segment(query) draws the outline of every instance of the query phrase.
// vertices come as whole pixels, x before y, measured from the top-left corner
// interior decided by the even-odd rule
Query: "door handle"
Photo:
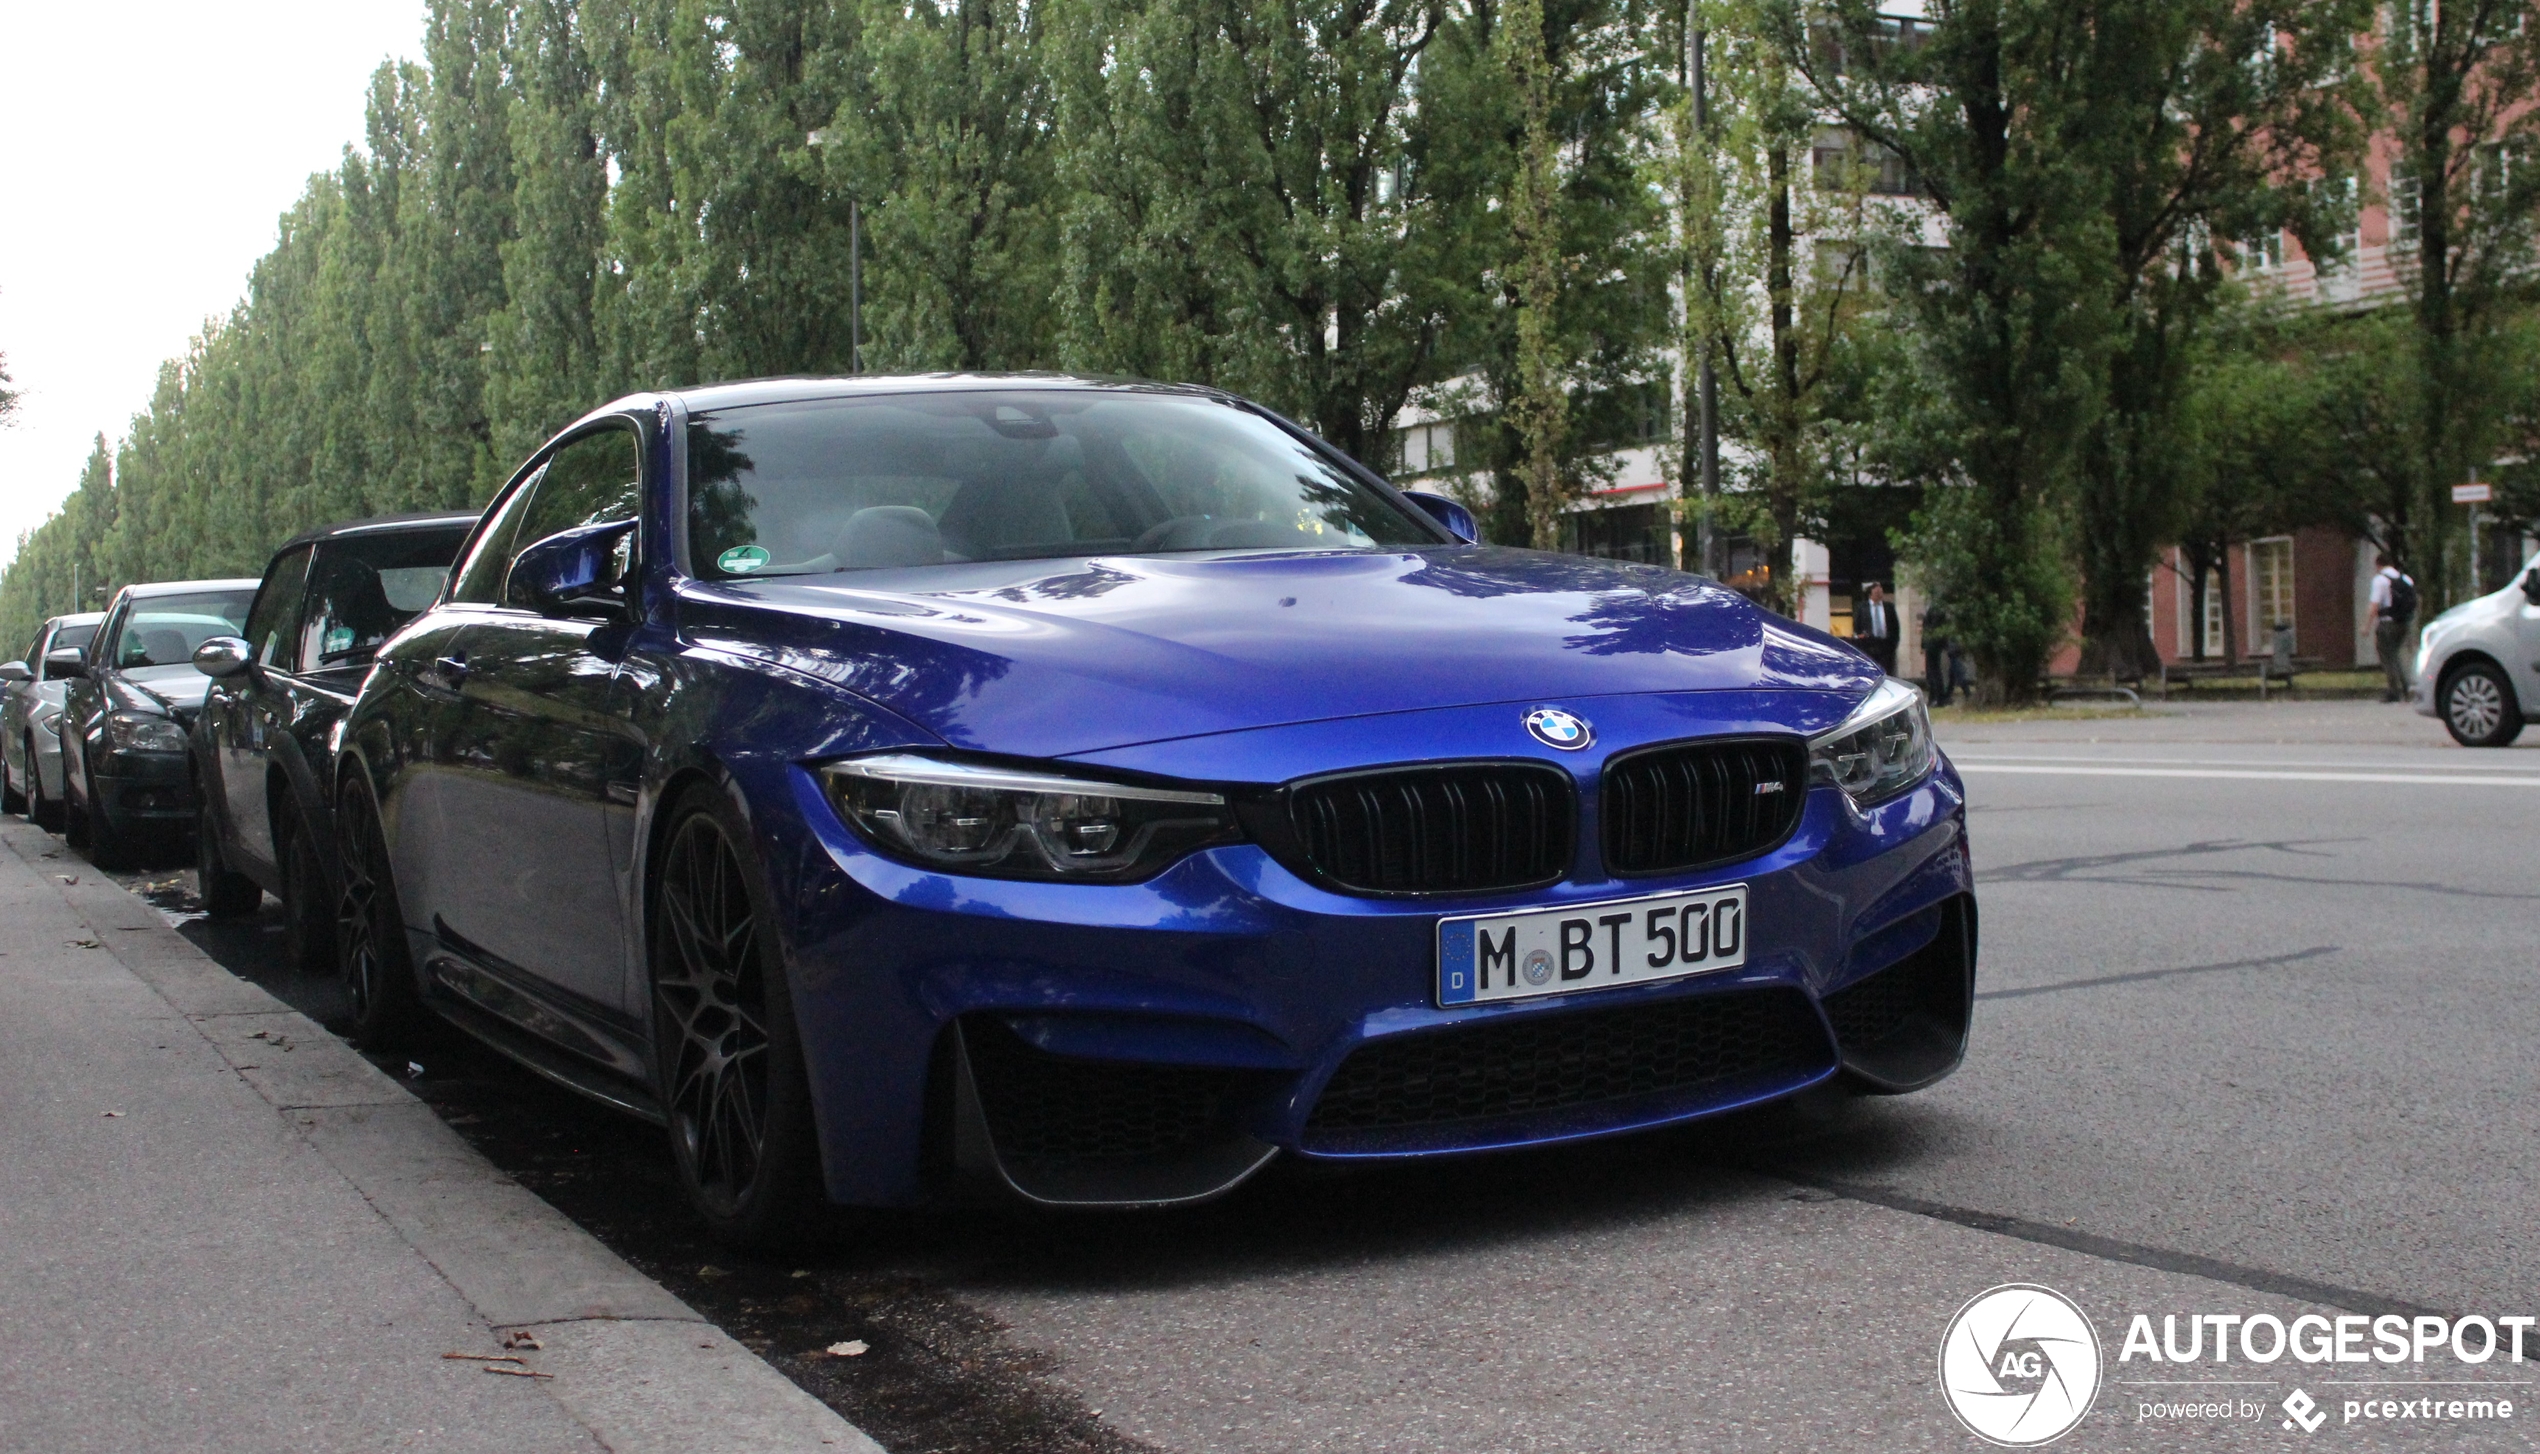
[[[469,674],[469,667],[463,652],[435,658],[425,675],[429,684],[455,692],[463,686]]]

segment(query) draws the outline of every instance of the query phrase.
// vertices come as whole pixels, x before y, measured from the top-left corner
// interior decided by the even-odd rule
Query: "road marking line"
[[[2270,780],[2314,782],[2540,787],[2540,777],[2464,776],[2438,776],[2419,774],[2322,771],[2284,771],[2071,766],[1958,761],[1951,760],[1962,771],[2058,775],[2201,779]]]

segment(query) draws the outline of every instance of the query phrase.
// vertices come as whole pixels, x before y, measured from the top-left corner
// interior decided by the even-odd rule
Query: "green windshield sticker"
[[[754,545],[745,545],[726,549],[717,559],[718,568],[728,573],[749,573],[759,570],[769,563],[771,557],[769,551]]]

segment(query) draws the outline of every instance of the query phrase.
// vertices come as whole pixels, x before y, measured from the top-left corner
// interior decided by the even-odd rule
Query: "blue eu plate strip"
[[[1474,964],[1476,920],[1442,922],[1439,927],[1438,1003],[1443,1007],[1471,1003],[1475,1000]]]

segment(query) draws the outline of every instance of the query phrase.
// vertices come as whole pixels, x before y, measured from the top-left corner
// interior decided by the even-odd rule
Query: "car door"
[[[611,685],[631,632],[624,617],[541,615],[516,588],[508,567],[528,547],[567,528],[635,519],[640,500],[640,435],[614,421],[561,444],[531,486],[507,547],[498,599],[461,629],[452,654],[459,700],[449,746],[454,765],[441,794],[436,832],[451,865],[435,904],[447,934],[485,963],[522,970],[580,1000],[616,1013],[631,1010],[623,920],[608,838],[612,783],[632,780],[631,728],[624,713],[611,709]],[[450,893],[460,864],[471,865],[467,894]]]
[[[85,783],[93,735],[100,730],[106,696],[103,678],[111,673],[113,656],[132,605],[128,594],[118,593],[99,625],[86,654],[84,674],[68,681],[64,707],[57,724],[61,748],[64,797],[70,798],[75,783],[82,802],[86,800]]]
[[[210,683],[202,710],[234,860],[270,887],[278,885],[278,865],[267,792],[266,745],[278,721],[287,722],[298,663],[299,628],[313,548],[303,545],[276,557],[259,589],[244,629],[254,661],[250,669]]]

